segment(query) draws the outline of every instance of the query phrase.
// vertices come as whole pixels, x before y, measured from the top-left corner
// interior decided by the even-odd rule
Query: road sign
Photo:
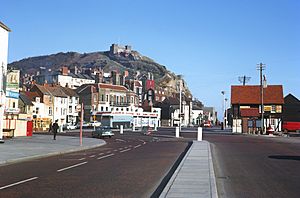
[[[78,104],[76,107],[76,111],[79,112],[81,111],[81,104]]]

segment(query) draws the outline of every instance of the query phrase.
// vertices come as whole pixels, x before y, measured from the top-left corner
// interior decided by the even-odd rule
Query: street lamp
[[[181,132],[181,127],[182,117],[181,113],[182,115],[182,106],[181,108],[182,104],[182,81],[180,78],[179,83],[179,102],[180,100],[179,109],[179,117],[180,115],[179,120],[179,132]]]
[[[225,91],[221,91],[222,96],[223,94],[222,107],[223,121],[223,126],[222,124],[224,130],[225,126],[225,115],[224,117],[225,109]]]
[[[227,112],[227,103],[228,99],[226,97],[225,100],[225,127],[229,126],[227,125],[228,121]]]

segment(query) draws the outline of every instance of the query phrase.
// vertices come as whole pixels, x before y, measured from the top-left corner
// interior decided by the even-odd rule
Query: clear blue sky
[[[214,106],[220,112],[222,105],[222,90],[226,90],[226,97],[230,98],[230,85],[239,84],[238,77],[245,75],[251,77],[250,84],[259,84],[259,73],[256,69],[256,64],[262,62],[266,64],[265,72],[269,84],[283,84],[285,95],[291,93],[300,99],[300,0],[218,0],[181,0],[132,0],[128,1],[120,0],[109,1],[93,0],[78,1],[70,0],[53,0],[49,1],[31,0],[22,1],[18,0],[0,0],[1,9],[0,20],[12,29],[9,41],[9,63],[18,60],[28,57],[70,51],[83,52],[106,51],[112,43],[129,44],[136,50],[162,64],[177,74],[182,74],[194,96],[203,101],[206,106]]]

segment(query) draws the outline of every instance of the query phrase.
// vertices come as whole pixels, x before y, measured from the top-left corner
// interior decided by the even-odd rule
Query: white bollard
[[[157,125],[155,123],[154,127],[154,131],[157,131]]]
[[[198,131],[197,138],[198,141],[202,141],[202,127],[198,127]]]
[[[123,125],[120,125],[120,134],[123,134]]]
[[[133,125],[132,130],[134,133],[135,131],[135,125]]]
[[[176,127],[176,132],[175,130],[176,134],[176,138],[179,138],[179,127]]]

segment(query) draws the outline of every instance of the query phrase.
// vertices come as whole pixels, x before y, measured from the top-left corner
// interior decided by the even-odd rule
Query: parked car
[[[100,127],[101,126],[101,122],[97,121],[93,121],[89,124],[93,127]]]
[[[211,122],[207,121],[203,123],[203,127],[212,127]]]
[[[101,127],[97,127],[95,131],[94,129],[92,132],[92,137],[97,137],[102,138],[107,137],[112,138],[110,137],[114,136],[114,133],[113,133],[111,128],[108,126],[99,126]]]
[[[87,128],[91,127],[90,123],[83,121],[82,128]],[[79,130],[80,126],[80,122],[79,121],[76,125],[76,129],[77,127]]]
[[[72,124],[73,123],[66,123],[63,127],[64,130],[73,130],[77,128],[77,126]]]

